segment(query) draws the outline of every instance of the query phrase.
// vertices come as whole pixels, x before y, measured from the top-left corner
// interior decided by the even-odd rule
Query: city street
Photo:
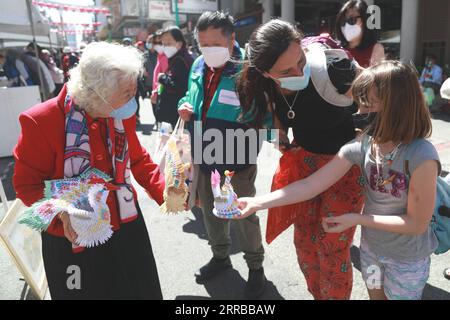
[[[248,274],[248,270],[238,243],[233,240],[232,255],[233,269],[227,271],[222,275],[202,285],[195,283],[194,272],[211,258],[210,251],[200,209],[177,215],[165,215],[159,212],[158,206],[149,198],[142,188],[138,187],[140,205],[143,211],[149,232],[158,268],[164,299],[244,299],[243,291]],[[268,285],[262,299],[312,299],[306,288],[306,284],[297,262],[293,241],[293,228],[291,227],[270,245],[265,245],[266,255],[264,264]],[[34,299],[33,295],[24,283],[17,269],[4,248],[0,246],[0,299]],[[450,281],[445,279],[442,274],[445,267],[450,267],[450,252],[440,256],[433,255],[430,278],[424,292],[423,299],[450,299]],[[433,121],[433,135],[431,140],[439,152],[444,170],[450,171],[450,118],[435,113]],[[269,145],[265,145],[258,158],[257,194],[263,194],[269,191],[272,177],[280,154]],[[137,129],[142,144],[153,155],[158,132],[152,131],[154,120],[149,101],[145,100],[144,105],[141,104],[141,124]],[[353,300],[368,299],[367,291],[361,278],[359,259],[359,229],[354,240],[354,245],[351,249],[354,275]],[[12,158],[0,158],[0,174],[10,202],[15,199],[11,184],[14,164]],[[266,222],[266,212],[259,212],[264,238]],[[138,186],[134,180],[134,186]]]

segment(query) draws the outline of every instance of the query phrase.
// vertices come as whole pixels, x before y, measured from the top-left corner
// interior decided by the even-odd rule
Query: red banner
[[[94,34],[95,32],[95,30],[90,30],[87,29],[83,30],[74,30],[58,31],[59,34],[71,35],[76,34]]]
[[[102,25],[102,23],[101,22],[87,23],[77,23],[69,22],[71,23],[61,22],[50,22],[50,25],[55,26],[63,26],[61,25],[68,26],[74,26],[79,25],[85,27],[97,27]]]
[[[32,3],[35,5],[42,7],[52,8],[57,9],[61,9],[67,11],[76,11],[80,12],[93,13],[110,14],[110,13],[109,9],[105,8],[97,7],[88,7],[76,6],[60,4],[48,2],[38,1],[34,0]]]

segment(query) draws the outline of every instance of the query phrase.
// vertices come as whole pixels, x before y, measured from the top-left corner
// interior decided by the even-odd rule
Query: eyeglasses
[[[355,17],[351,17],[341,22],[341,26],[344,26],[347,22],[350,25],[355,25],[358,21],[359,18],[361,18],[361,16],[357,16]]]

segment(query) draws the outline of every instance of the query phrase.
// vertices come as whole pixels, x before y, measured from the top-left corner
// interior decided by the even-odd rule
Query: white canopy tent
[[[24,47],[35,39],[38,44],[43,46],[47,46],[51,45],[50,30],[49,24],[33,6],[28,7],[26,2],[31,3],[29,0],[4,0],[1,4],[8,3],[0,8],[0,49],[14,47]],[[19,137],[20,133],[19,114],[34,105],[40,102],[41,98],[38,86],[23,86],[25,87],[0,88],[0,136],[4,137],[0,142],[0,157],[11,156],[13,148]],[[29,15],[30,8],[33,22],[33,29],[31,25]],[[38,69],[40,79],[42,84],[42,77],[40,69]]]
[[[8,4],[2,6],[0,13],[0,48],[17,47],[23,47],[33,40],[30,22],[28,17],[27,4],[27,0],[5,0],[3,1]],[[34,6],[31,6],[32,13],[37,44],[46,47],[56,45],[57,41],[56,33],[50,31],[50,26],[48,22],[39,12]]]

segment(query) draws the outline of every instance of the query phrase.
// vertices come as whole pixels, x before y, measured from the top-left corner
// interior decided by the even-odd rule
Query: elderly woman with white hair
[[[131,184],[131,172],[136,180],[157,203],[163,203],[164,180],[147,152],[141,145],[135,132],[136,120],[134,115],[137,107],[135,102],[136,80],[142,72],[143,64],[141,55],[136,48],[102,42],[88,44],[78,65],[71,72],[71,79],[57,97],[35,106],[20,115],[22,132],[14,152],[15,159],[14,186],[18,196],[28,207],[43,197],[44,181],[65,178],[77,177],[90,168],[99,169],[113,178],[114,190],[110,192],[106,202],[109,208],[113,235],[105,244],[90,248],[76,247],[77,235],[72,226],[67,213],[60,214],[42,234],[42,251],[51,297],[55,299],[162,299],[162,295],[157,270],[147,229],[138,204],[135,190]]]

